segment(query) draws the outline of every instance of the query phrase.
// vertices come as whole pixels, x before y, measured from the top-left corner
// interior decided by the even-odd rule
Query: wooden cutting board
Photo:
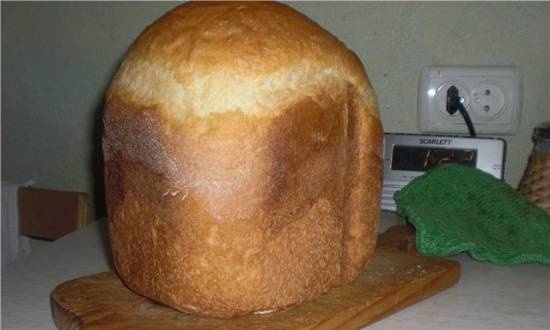
[[[59,329],[134,329],[138,330],[187,329],[197,330],[224,329],[228,330],[241,329],[290,329],[294,330],[329,329],[358,329],[383,318],[451,286],[459,280],[460,266],[457,262],[440,258],[420,256],[416,253],[414,231],[408,226],[395,226],[379,236],[375,252],[364,273],[350,285],[335,288],[311,302],[284,310],[268,314],[257,314],[226,320],[198,317],[181,313],[135,294],[125,287],[118,277],[112,272],[105,272],[69,281],[60,285],[52,292],[51,303],[53,318]]]

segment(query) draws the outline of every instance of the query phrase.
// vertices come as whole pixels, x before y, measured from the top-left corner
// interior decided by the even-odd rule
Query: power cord
[[[471,137],[476,137],[476,133],[473,124],[469,115],[466,109],[462,103],[459,95],[459,91],[457,87],[453,85],[447,91],[447,96],[446,109],[449,114],[454,115],[458,109],[459,113],[460,112],[468,128]]]

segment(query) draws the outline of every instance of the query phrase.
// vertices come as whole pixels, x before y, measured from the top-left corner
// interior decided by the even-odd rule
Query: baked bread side
[[[145,30],[131,48],[115,77],[106,95],[104,148],[109,228],[114,262],[120,276],[133,291],[185,312],[220,317],[230,317],[255,311],[277,309],[309,300],[337,285],[351,281],[359,274],[373,249],[377,231],[380,193],[382,132],[375,96],[360,61],[335,38],[304,16],[282,4],[264,3],[187,3],[174,9]]]

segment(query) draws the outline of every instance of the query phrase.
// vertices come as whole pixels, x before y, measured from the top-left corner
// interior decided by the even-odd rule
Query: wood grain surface
[[[112,272],[106,272],[76,279],[59,285],[51,294],[51,304],[54,321],[59,329],[191,329],[195,330],[218,329],[290,329],[295,330],[316,329],[358,329],[385,317],[451,286],[457,282],[460,274],[460,266],[457,262],[440,258],[420,256],[416,251],[414,243],[414,233],[409,227],[395,226],[379,236],[375,254],[359,278],[349,285],[335,288],[311,302],[280,311],[264,314],[255,314],[227,320],[198,317],[181,313],[135,294],[125,287],[118,277]]]

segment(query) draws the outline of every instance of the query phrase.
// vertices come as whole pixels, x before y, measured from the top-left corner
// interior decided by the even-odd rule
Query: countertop
[[[461,254],[451,258],[460,262],[462,269],[460,281],[453,287],[369,326],[369,330],[396,329],[424,330],[429,329],[519,329],[523,330],[536,329],[550,330],[550,267],[537,264],[528,264],[510,267],[497,266],[487,262],[479,262],[472,259],[466,254]],[[56,329],[52,320],[48,296],[59,283],[79,277],[112,269],[110,261],[105,221],[96,221],[86,227],[62,238],[38,251],[34,251],[29,255],[19,259],[2,270],[2,329]],[[381,232],[397,222],[394,214],[383,212],[381,218]]]

